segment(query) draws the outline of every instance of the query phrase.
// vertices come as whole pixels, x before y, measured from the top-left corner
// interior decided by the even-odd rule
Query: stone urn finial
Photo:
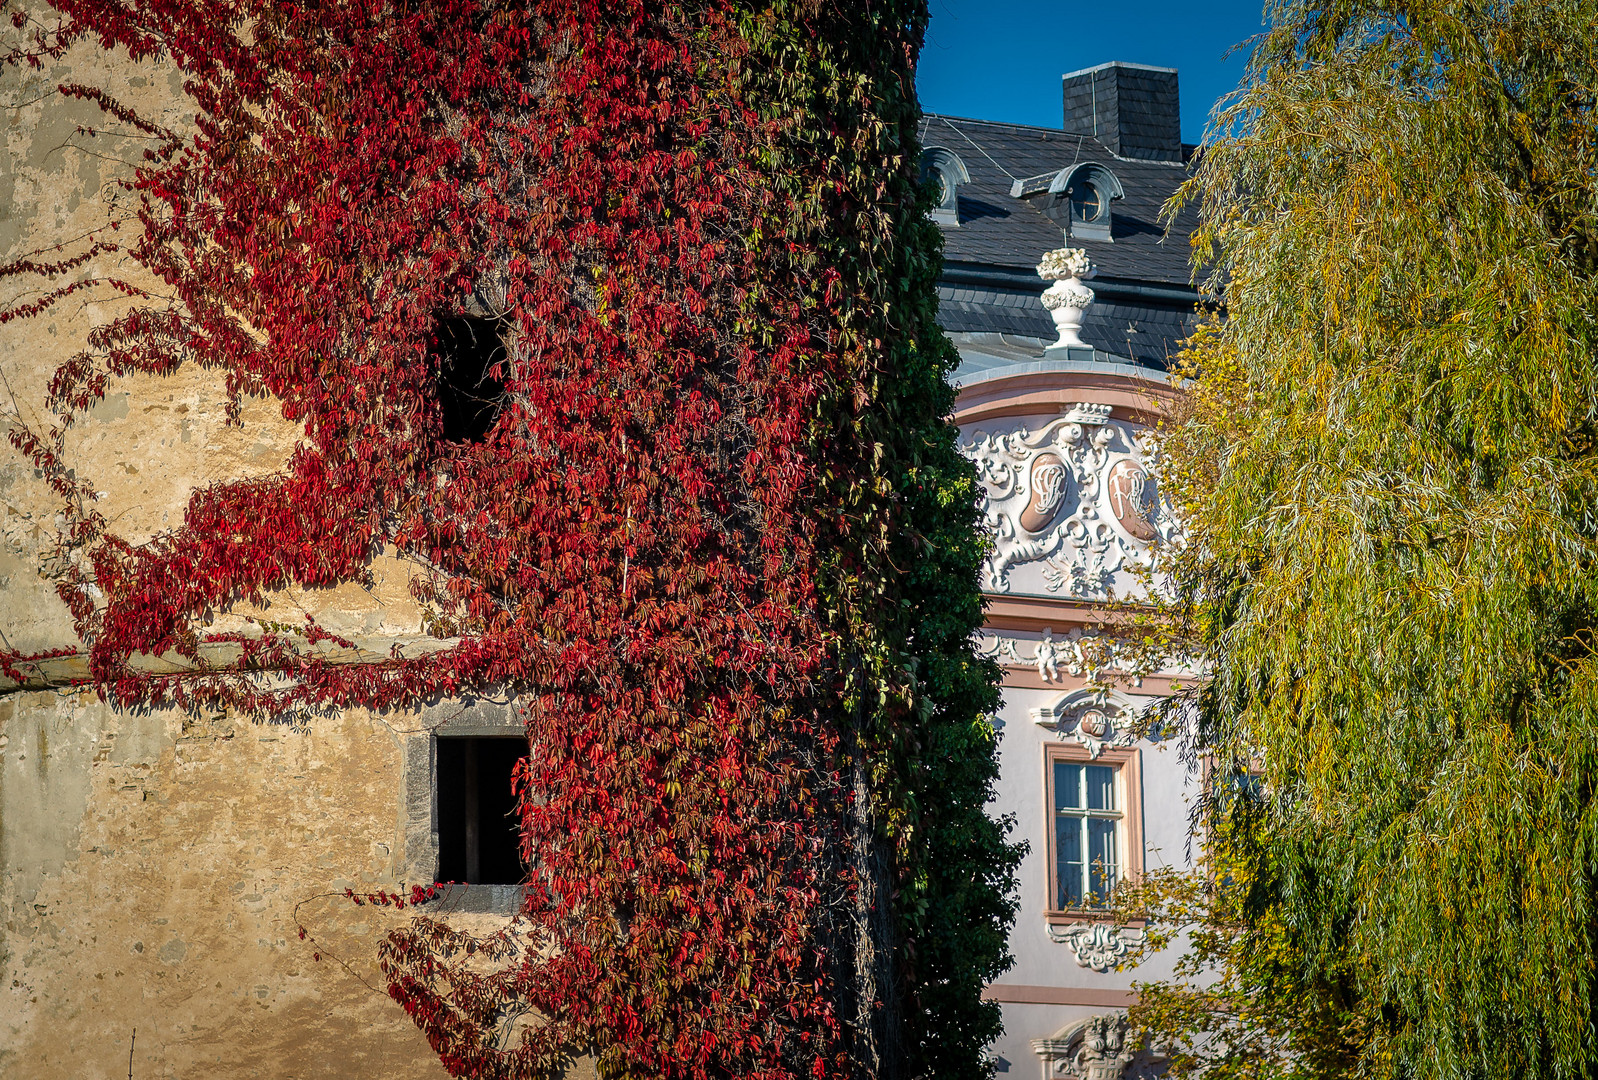
[[[1092,277],[1096,273],[1085,250],[1078,248],[1060,248],[1047,252],[1037,267],[1039,277],[1055,281],[1042,295],[1043,306],[1050,312],[1060,336],[1051,347],[1086,346],[1080,336],[1084,310],[1095,300],[1095,293],[1083,284],[1083,280]]]

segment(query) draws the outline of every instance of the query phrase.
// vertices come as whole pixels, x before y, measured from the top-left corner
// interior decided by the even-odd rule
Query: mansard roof
[[[958,189],[958,225],[944,228],[944,272],[939,283],[941,325],[953,337],[966,361],[955,377],[962,384],[979,371],[1041,353],[1055,339],[1055,326],[1039,300],[1046,283],[1034,270],[1043,253],[1066,244],[1061,225],[1043,214],[1043,199],[1013,196],[1012,191],[1045,191],[1047,177],[1086,163],[1096,163],[1112,173],[1124,196],[1111,204],[1110,241],[1072,238],[1068,244],[1088,250],[1098,275],[1087,283],[1098,298],[1085,314],[1081,336],[1094,347],[1097,360],[1164,370],[1192,328],[1198,292],[1192,285],[1188,238],[1196,225],[1196,214],[1188,208],[1177,217],[1168,236],[1159,210],[1189,174],[1185,163],[1119,157],[1096,138],[1055,129],[927,114],[922,123],[921,140],[956,152],[970,176]]]
[[[1105,167],[1120,181],[1125,197],[1112,205],[1111,243],[1084,241],[1103,277],[1185,285],[1191,281],[1187,237],[1197,223],[1191,208],[1182,212],[1168,238],[1160,220],[1160,208],[1187,176],[1186,164],[1117,157],[1097,139],[1060,130],[926,114],[923,120],[922,141],[953,150],[966,166],[971,180],[959,187],[960,225],[946,232],[944,259],[1032,270],[1043,252],[1063,245],[1061,227],[1043,215],[1033,201],[1010,196],[1015,182],[1093,161]]]

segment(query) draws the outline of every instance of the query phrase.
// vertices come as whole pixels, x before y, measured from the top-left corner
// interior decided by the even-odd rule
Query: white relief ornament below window
[[[1179,526],[1160,496],[1158,481],[1159,452],[1150,429],[1111,419],[1109,405],[1077,404],[1036,432],[1020,426],[1005,432],[976,431],[961,441],[961,450],[975,462],[981,486],[981,512],[995,539],[995,549],[985,567],[986,587],[993,592],[1010,592],[1012,568],[1039,563],[1037,586],[1044,592],[1095,600],[1107,598],[1116,582],[1116,573],[1131,565],[1152,566],[1156,547],[1179,538]]]
[[[1086,924],[1048,925],[1050,940],[1071,946],[1078,966],[1107,974],[1136,945],[1141,943],[1141,938],[1133,939],[1128,936],[1131,932],[1111,924],[1102,922]]]

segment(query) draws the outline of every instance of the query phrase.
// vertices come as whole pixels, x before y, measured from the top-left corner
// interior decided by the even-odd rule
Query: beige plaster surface
[[[149,140],[87,103],[53,92],[63,82],[99,86],[146,117],[184,132],[192,121],[176,72],[155,62],[134,63],[83,46],[40,71],[0,69],[0,265],[22,258],[52,260],[83,248],[82,238],[118,219],[126,224],[110,237],[127,244],[136,234],[133,197],[116,183],[130,176]],[[302,427],[284,419],[276,400],[244,399],[238,422],[229,424],[223,376],[190,364],[169,377],[130,376],[111,379],[104,400],[76,419],[65,444],[65,464],[99,493],[95,504],[117,535],[135,544],[181,524],[191,494],[208,485],[280,472],[303,435]],[[103,282],[64,299],[43,314],[0,323],[0,427],[47,431],[56,420],[47,405],[47,386],[59,365],[86,348],[92,331],[129,310],[135,302],[104,281],[115,278],[160,294],[162,288],[121,253],[112,253],[49,283],[28,275],[0,278],[0,311],[36,299],[45,287],[92,279]],[[59,505],[32,463],[6,441],[0,449],[0,649],[32,651],[75,644],[69,619],[49,580],[40,574],[57,534]],[[289,622],[308,611],[338,634],[418,634],[422,618],[408,596],[413,567],[386,557],[374,564],[372,585],[278,596],[266,617]],[[224,612],[218,629],[232,627]]]
[[[131,1041],[135,1077],[434,1077],[444,1075],[419,1032],[383,992],[374,954],[380,936],[407,914],[352,904],[342,893],[392,884],[404,854],[399,779],[402,735],[382,720],[353,711],[301,731],[235,719],[114,711],[87,694],[32,693],[0,699],[0,1077],[125,1077]]]
[[[441,1077],[445,1074],[420,1032],[382,990],[375,947],[387,928],[410,914],[351,904],[341,891],[395,885],[404,877],[406,827],[405,724],[355,711],[291,729],[237,717],[115,710],[74,690],[0,695],[0,1076],[8,1080],[91,1080],[129,1075],[139,1078]],[[67,246],[133,208],[115,181],[128,176],[146,143],[93,106],[52,92],[68,80],[100,86],[153,119],[182,130],[191,121],[174,71],[80,48],[40,71],[0,70],[0,264]],[[190,494],[206,485],[281,470],[302,434],[271,400],[246,400],[239,424],[229,425],[221,375],[190,366],[167,378],[113,378],[105,399],[77,422],[66,443],[67,464],[100,493],[97,504],[118,534],[136,543],[181,523]],[[81,648],[48,573],[61,509],[32,463],[0,439],[0,651]],[[48,428],[47,387],[53,372],[131,301],[99,284],[37,316],[0,323],[0,427]],[[238,627],[249,613],[287,622],[308,611],[338,634],[418,634],[421,616],[409,599],[410,566],[380,557],[369,585],[274,596],[268,610],[218,614],[217,629]],[[114,253],[59,281],[116,276],[154,286]],[[0,276],[0,311],[40,295],[37,279]]]

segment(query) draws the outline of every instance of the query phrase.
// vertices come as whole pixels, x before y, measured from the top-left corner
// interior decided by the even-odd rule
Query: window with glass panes
[[[1122,872],[1123,810],[1120,793],[1120,769],[1113,765],[1054,758],[1052,765],[1054,856],[1055,861],[1053,909],[1065,910],[1108,907],[1111,893]]]
[[[1100,218],[1103,205],[1101,195],[1097,187],[1085,180],[1079,180],[1068,189],[1067,193],[1072,209],[1072,220],[1078,222],[1093,222]]]

